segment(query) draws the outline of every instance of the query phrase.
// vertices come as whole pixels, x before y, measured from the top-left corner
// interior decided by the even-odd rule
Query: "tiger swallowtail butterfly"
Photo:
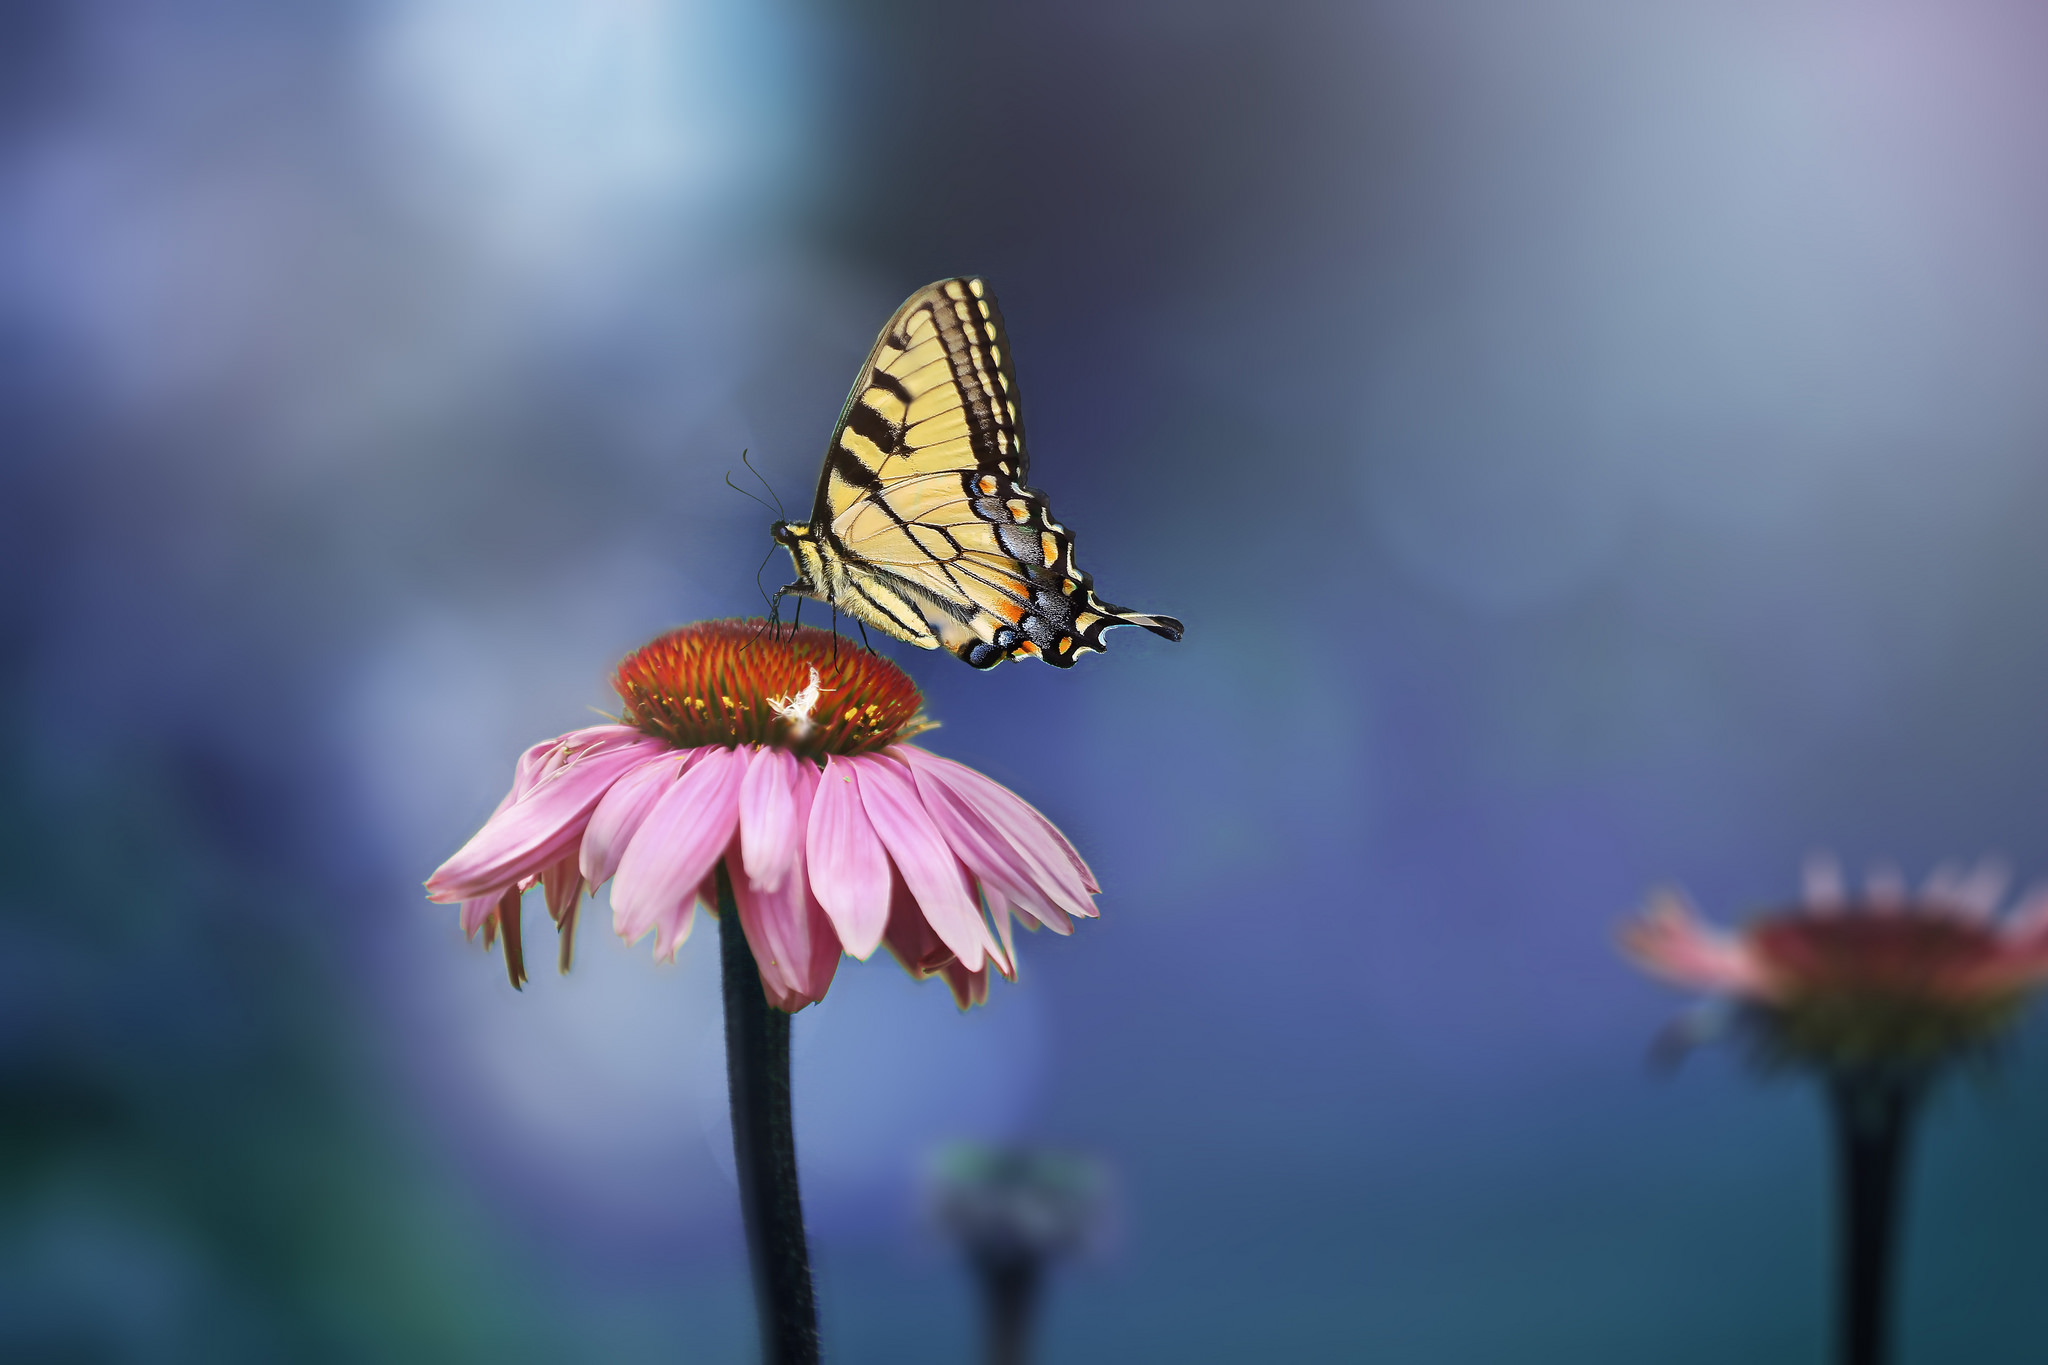
[[[776,594],[812,597],[919,648],[945,648],[978,670],[1025,655],[1068,668],[1081,653],[1103,649],[1103,633],[1116,626],[1137,626],[1177,642],[1184,626],[1172,617],[1131,612],[1097,598],[1090,576],[1075,565],[1072,534],[1053,519],[1044,494],[1027,485],[1028,463],[1010,348],[996,301],[979,277],[935,281],[912,294],[885,325],[851,387],[824,459],[809,523],[775,522],[770,534],[790,552],[799,578]]]

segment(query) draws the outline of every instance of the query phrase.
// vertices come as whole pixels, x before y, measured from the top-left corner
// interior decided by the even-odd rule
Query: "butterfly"
[[[776,521],[770,535],[790,553],[798,578],[777,593],[816,599],[919,648],[945,648],[978,670],[1027,655],[1066,668],[1082,653],[1103,649],[1103,634],[1115,626],[1137,626],[1177,642],[1184,626],[1172,617],[1131,612],[1097,598],[1089,575],[1075,566],[1072,535],[1053,518],[1043,494],[1027,485],[1028,464],[1010,347],[994,297],[978,277],[940,279],[914,292],[886,323],[856,378],[825,453],[810,522]]]

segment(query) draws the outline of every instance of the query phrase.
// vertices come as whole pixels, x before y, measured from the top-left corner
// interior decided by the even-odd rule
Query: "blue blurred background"
[[[419,883],[491,810],[523,745],[585,722],[615,658],[673,623],[753,610],[768,514],[721,484],[743,449],[801,506],[854,366],[899,298],[940,274],[985,272],[1008,312],[1041,483],[1109,598],[1188,621],[1179,647],[1130,631],[1068,674],[1025,664],[988,674],[898,648],[944,725],[930,743],[1007,781],[1074,835],[1104,883],[1101,921],[1026,944],[1022,980],[971,1017],[882,961],[850,967],[797,1028],[800,1139],[831,1359],[956,1362],[973,1340],[969,1284],[916,1217],[917,1171],[943,1138],[1039,1139],[1099,1153],[1121,1172],[1121,1237],[1055,1286],[1047,1360],[1808,1361],[1826,1342],[1828,1169],[1814,1096],[1714,1054],[1663,1078],[1643,1058],[1679,1000],[1618,960],[1611,931],[1651,884],[1675,878],[1722,918],[1791,896],[1808,848],[1905,864],[2002,851],[2027,878],[2048,872],[2048,14],[2025,0],[1039,3],[426,0],[281,6],[246,0],[16,0],[0,13],[0,1158],[0,1356],[69,1361],[742,1361],[753,1348],[724,1120],[713,945],[700,936],[667,968],[592,932],[573,973],[515,992]],[[1901,1324],[1906,1361],[2036,1362],[2048,1354],[2048,1028],[2031,1028],[1991,1076],[1943,1092],[1918,1154]]]

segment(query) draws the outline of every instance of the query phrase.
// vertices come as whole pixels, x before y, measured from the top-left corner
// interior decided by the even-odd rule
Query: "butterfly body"
[[[790,552],[799,578],[781,592],[813,598],[921,648],[944,648],[978,669],[1026,655],[1066,668],[1082,653],[1102,649],[1102,634],[1114,626],[1135,625],[1177,641],[1183,628],[1175,618],[1126,611],[1098,599],[1089,576],[1074,565],[1072,536],[1052,518],[1043,494],[1027,485],[1028,466],[1017,386],[999,309],[981,279],[962,277],[935,282],[914,293],[886,324],[857,377],[826,452],[810,522],[776,522],[770,534]]]

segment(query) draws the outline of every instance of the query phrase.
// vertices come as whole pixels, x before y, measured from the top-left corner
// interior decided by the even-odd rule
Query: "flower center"
[[[1802,913],[1781,915],[1752,928],[1754,942],[1774,975],[1800,990],[1940,996],[1969,993],[2001,960],[1999,940],[1994,928],[1946,913],[1859,911],[1821,917]]]
[[[773,745],[805,755],[852,754],[876,750],[932,727],[921,715],[922,697],[912,680],[895,665],[844,638],[811,627],[772,627],[758,618],[707,622],[679,628],[650,643],[620,663],[612,683],[625,705],[627,723],[679,747]]]
[[[1751,926],[1752,941],[1780,989],[1767,1006],[1774,1042],[1787,1054],[1837,1066],[1922,1065],[1990,1039],[2009,1025],[2028,994],[2024,973],[2015,969],[1994,927],[1943,911],[1922,909],[1861,909],[1823,916],[1794,911]]]

